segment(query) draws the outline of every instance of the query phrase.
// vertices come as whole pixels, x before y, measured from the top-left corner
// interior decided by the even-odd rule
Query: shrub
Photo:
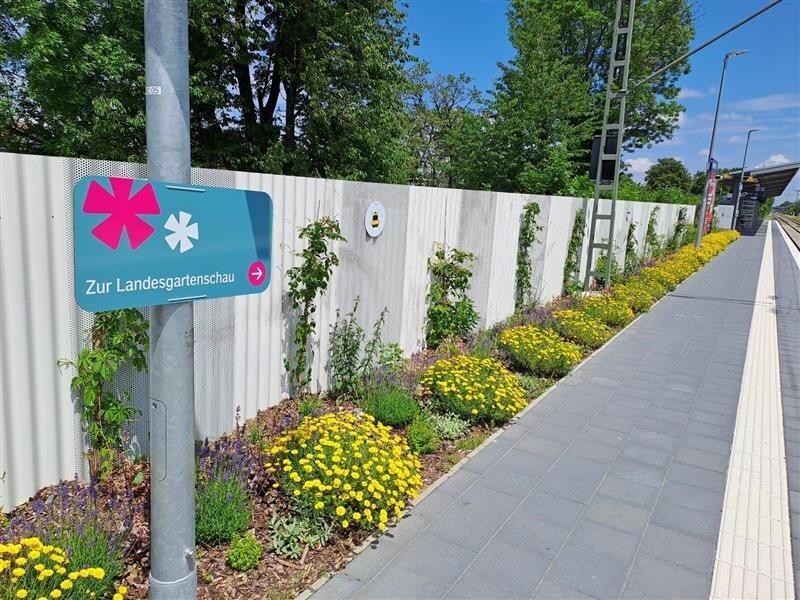
[[[636,275],[641,279],[652,281],[670,291],[674,290],[680,282],[681,278],[671,270],[662,264],[647,267],[642,270]]]
[[[667,293],[667,289],[662,285],[651,279],[640,278],[637,274],[627,280],[624,285],[641,290],[656,299],[663,297]]]
[[[250,531],[241,536],[235,533],[231,544],[225,555],[227,565],[231,568],[238,571],[248,571],[256,566],[261,558],[263,551],[263,545],[257,541],[253,533]]]
[[[91,563],[85,563],[59,545],[46,544],[37,536],[17,539],[0,545],[0,598],[44,598],[110,597],[114,589],[114,576],[103,568]],[[121,600],[127,591],[122,585],[113,596],[115,600]]]
[[[429,303],[426,327],[426,341],[428,346],[435,348],[444,340],[452,337],[464,339],[471,333],[477,324],[479,318],[468,295],[472,273],[470,267],[475,258],[472,254],[453,248],[438,247],[428,264],[431,274],[431,284],[427,299]]]
[[[434,452],[438,449],[440,443],[440,439],[433,425],[427,419],[423,418],[417,417],[407,429],[407,437],[410,449],[418,454],[428,454]]]
[[[394,427],[400,427],[411,423],[419,413],[420,407],[409,392],[404,389],[394,386],[380,386],[371,392],[365,404],[366,412],[382,423]]]
[[[454,414],[433,414],[429,415],[430,421],[440,438],[446,440],[454,440],[460,438],[470,430],[471,426],[470,422]]]
[[[328,543],[333,535],[332,527],[325,520],[308,518],[301,516],[291,516],[279,517],[275,514],[268,525],[272,547],[276,553],[294,559],[301,558],[306,547],[320,548]]]
[[[538,397],[552,385],[552,380],[545,378],[522,374],[518,376],[521,384],[526,393],[526,396],[530,401]]]
[[[356,320],[359,298],[355,299],[353,310],[341,319],[337,310],[335,322],[331,330],[329,360],[327,366],[331,376],[332,390],[335,394],[352,399],[362,397],[366,383],[373,374],[383,346],[381,339],[382,329],[388,309],[384,308],[373,326],[373,335],[368,341],[364,330]]]
[[[301,418],[304,418],[317,415],[323,406],[323,401],[319,396],[313,395],[307,395],[302,398],[298,404],[298,412]]]
[[[608,325],[616,327],[623,327],[633,320],[634,316],[632,309],[626,303],[605,294],[595,296],[587,297],[582,301],[580,309],[587,314],[599,320]]]
[[[429,367],[420,380],[423,390],[430,398],[432,404],[437,410],[456,414],[473,422],[505,422],[526,406],[524,391],[520,385],[516,376],[495,359],[461,355],[447,359],[441,359]]]
[[[196,537],[198,542],[208,545],[214,545],[232,540],[235,535],[244,531],[249,527],[252,509],[249,497],[242,481],[233,474],[221,469],[208,476],[198,477],[198,488],[196,494]]]
[[[573,343],[563,340],[556,332],[533,325],[524,325],[503,330],[500,335],[500,345],[509,355],[515,364],[523,370],[538,375],[552,377],[560,377],[566,375],[574,365],[580,361],[582,356],[581,349]]]
[[[620,284],[613,287],[611,292],[611,296],[621,302],[623,302],[632,309],[634,313],[643,313],[650,309],[656,299],[643,288],[634,285]]]
[[[609,340],[613,333],[607,326],[598,320],[578,310],[570,309],[554,311],[553,315],[556,330],[564,337],[577,343],[590,348],[597,348]]]
[[[339,412],[305,419],[299,426],[277,439],[270,451],[271,458],[265,468],[277,478],[277,483],[289,496],[298,512],[312,518],[322,518],[343,528],[351,526],[369,528],[376,525],[383,531],[390,516],[400,516],[407,501],[418,493],[422,483],[418,458],[411,452],[405,439],[392,433],[390,428],[378,422],[370,415],[359,415],[349,412]]]

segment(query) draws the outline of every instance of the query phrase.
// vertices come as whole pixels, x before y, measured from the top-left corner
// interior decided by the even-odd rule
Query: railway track
[[[778,214],[775,214],[775,219],[780,225],[798,249],[800,249],[800,221],[796,218]]]

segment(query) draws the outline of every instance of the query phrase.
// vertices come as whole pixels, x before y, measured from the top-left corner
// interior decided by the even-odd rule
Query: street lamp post
[[[735,230],[736,228],[736,221],[739,205],[742,190],[744,182],[744,173],[748,149],[751,133],[759,131],[759,129],[750,129],[747,134],[746,142],[742,164],[737,192],[733,207],[733,214],[731,227]]]
[[[711,138],[709,149],[704,190],[701,206],[700,217],[697,230],[696,239],[696,246],[699,248],[704,232],[706,212],[712,207],[707,206],[709,189],[714,163],[713,155],[716,131],[722,94],[725,80],[728,62],[730,57],[745,54],[747,50],[738,50],[726,53],[724,57],[723,66],[716,105]]]

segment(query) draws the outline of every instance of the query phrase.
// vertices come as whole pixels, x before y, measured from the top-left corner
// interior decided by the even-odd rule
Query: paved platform
[[[796,553],[800,499],[796,467],[800,461],[800,352],[798,300],[799,283],[779,233],[771,237],[773,259],[765,260],[766,224],[758,236],[741,238],[561,382],[512,425],[415,507],[410,515],[319,590],[314,598],[708,598],[717,564],[717,579],[735,587],[740,582],[721,576],[720,563],[735,564],[734,557],[720,556],[721,515],[749,488],[727,486],[742,391],[754,387],[745,368],[763,261],[778,273],[765,315],[777,315],[781,383],[772,403],[783,401],[788,491]],[[757,518],[752,533],[759,535]],[[781,582],[791,582],[786,572]]]

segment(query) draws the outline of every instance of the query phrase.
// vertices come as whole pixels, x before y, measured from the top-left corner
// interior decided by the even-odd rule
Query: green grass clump
[[[263,545],[256,540],[253,532],[248,532],[242,535],[235,534],[232,542],[226,554],[226,562],[228,566],[237,571],[247,571],[257,566],[263,552]]]
[[[196,538],[198,542],[208,545],[214,545],[224,542],[229,542],[238,534],[246,530],[249,526],[252,512],[251,503],[243,483],[236,477],[219,473],[209,475],[206,481],[202,481],[196,493]]]
[[[399,387],[377,387],[365,401],[365,408],[366,412],[381,422],[392,427],[401,427],[411,423],[420,412],[420,407],[409,392]]]
[[[440,439],[435,429],[428,419],[422,418],[416,418],[408,428],[407,433],[408,442],[410,449],[418,454],[427,454],[435,452],[438,448],[440,443]]]

